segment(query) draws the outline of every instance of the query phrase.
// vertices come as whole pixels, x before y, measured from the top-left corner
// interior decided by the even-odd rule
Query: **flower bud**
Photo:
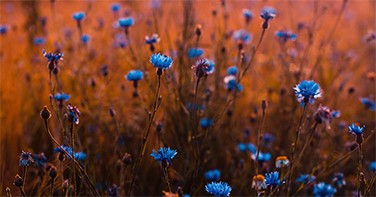
[[[43,110],[40,112],[40,117],[41,115],[42,119],[46,120],[50,118],[51,116],[51,114],[47,107],[48,106],[44,106]]]

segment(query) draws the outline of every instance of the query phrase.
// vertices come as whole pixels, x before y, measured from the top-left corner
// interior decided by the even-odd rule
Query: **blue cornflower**
[[[62,154],[66,153],[62,150],[63,148],[69,155],[70,157],[72,154],[72,148],[66,145],[61,145],[61,148],[60,147],[56,147],[54,150],[54,153],[64,153]]]
[[[84,12],[77,12],[72,15],[73,19],[74,19],[79,22],[80,21],[84,19],[86,15],[85,14]]]
[[[232,66],[227,69],[227,74],[230,75],[236,75],[238,71],[238,68],[236,66]]]
[[[140,70],[133,70],[129,71],[127,75],[124,77],[129,81],[138,81],[142,79],[143,77],[143,72]]]
[[[67,109],[67,113],[66,113],[68,121],[69,121],[75,124],[79,124],[79,117],[81,114],[77,107],[75,106],[70,105],[72,104],[68,104]]]
[[[63,93],[56,93],[53,97],[55,100],[60,102],[67,101],[71,98],[71,95],[70,95]]]
[[[275,36],[281,40],[281,41],[286,42],[289,40],[294,41],[296,40],[297,36],[298,35],[289,31],[276,31],[275,34]]]
[[[251,143],[247,143],[246,145],[248,152],[249,150],[252,154],[256,154],[257,153],[257,149],[255,145]]]
[[[163,69],[165,70],[171,68],[173,61],[171,57],[161,54],[157,53],[155,54],[153,54],[150,58],[150,63],[155,67],[159,69]]]
[[[271,158],[271,154],[269,153],[265,153],[259,152],[257,160],[259,162],[268,162]],[[256,155],[257,153],[253,154],[252,155],[251,157],[253,157],[251,158],[255,160],[256,159]]]
[[[46,155],[45,157],[44,153],[39,153],[41,154],[33,154],[33,156],[34,162],[37,167],[42,167],[46,166],[47,160]]]
[[[82,152],[75,152],[74,155],[75,160],[82,161],[84,161],[86,159],[87,155],[86,153]]]
[[[235,76],[231,75],[227,76],[224,79],[225,85],[226,83],[226,88],[231,91],[237,90],[237,91],[241,92],[243,90],[243,86],[236,81]]]
[[[170,147],[162,147],[157,150],[158,151],[152,150],[151,156],[157,161],[162,162],[167,162],[168,164],[172,163],[172,159],[174,158],[177,153],[177,151],[169,148]]]
[[[202,56],[204,52],[203,49],[199,48],[190,48],[188,52],[188,57],[191,58],[197,58]]]
[[[321,95],[320,86],[312,80],[311,81],[303,80],[300,84],[296,85],[294,89],[298,102],[299,102],[304,106],[305,103],[314,103],[315,99],[319,98]]]
[[[252,38],[252,34],[251,34],[245,30],[243,29],[239,29],[241,30],[238,30],[233,33],[233,37],[236,42],[241,41],[246,44],[251,42]]]
[[[268,20],[272,19],[276,16],[277,12],[273,7],[267,6],[265,7],[261,10],[260,17],[267,21]]]
[[[333,178],[332,181],[333,184],[340,188],[345,185],[346,185],[346,183],[345,178],[343,173],[335,173]]]
[[[81,39],[82,43],[87,44],[89,42],[90,38],[90,36],[86,34],[85,34],[81,36]]]
[[[204,77],[214,72],[214,66],[215,66],[214,62],[211,61],[207,59],[201,58],[200,57],[191,68],[193,69],[196,76],[197,77],[199,78]]]
[[[271,186],[274,187],[279,186],[281,181],[279,179],[279,172],[275,171],[276,172],[266,173],[265,176],[265,182],[267,186]]]
[[[52,52],[47,53],[46,50],[43,50],[42,52],[44,57],[46,57],[47,58],[49,62],[58,62],[58,60],[62,60],[63,59],[63,55],[65,54],[57,52],[55,53],[50,53]]]
[[[20,155],[19,164],[19,166],[23,167],[27,167],[33,162],[34,162],[33,158],[31,153],[23,151],[22,151]]]
[[[247,148],[245,144],[243,143],[239,143],[238,146],[239,151],[244,152],[248,149]]]
[[[108,193],[108,195],[112,197],[119,197],[120,195],[119,191],[119,187],[115,184],[114,184],[109,188]]]
[[[371,99],[365,98],[360,98],[361,103],[367,108],[365,109],[368,109],[372,111],[376,111],[375,110],[376,101],[372,101]]]
[[[209,118],[203,118],[201,119],[200,120],[200,124],[201,128],[206,129],[212,126],[213,124],[213,120]]]
[[[253,16],[253,13],[248,9],[243,9],[243,15],[247,23],[248,23],[252,20]]]
[[[300,183],[307,184],[313,182],[315,180],[315,176],[312,176],[308,174],[302,174],[297,178],[297,182]]]
[[[145,36],[145,43],[148,44],[154,44],[160,41],[160,38],[158,34],[153,34],[153,35],[149,37],[150,36]]]
[[[337,191],[334,187],[329,184],[323,183],[325,182],[321,182],[315,185],[314,186],[313,195],[314,193],[315,197],[330,197],[334,195]]]
[[[375,172],[376,170],[376,161],[371,161],[373,162],[370,162],[369,166],[369,170]]]
[[[339,118],[341,116],[341,112],[338,110],[333,111],[331,112],[332,118]]]
[[[273,142],[275,138],[272,134],[268,133],[266,133],[264,134],[262,139],[265,146],[267,146],[272,142]]]
[[[358,136],[359,135],[363,135],[364,130],[365,126],[362,127],[358,126],[356,125],[358,124],[353,123],[352,125],[348,126],[349,132],[353,134]]]
[[[213,169],[215,170],[210,170],[205,173],[205,176],[206,180],[211,181],[218,181],[220,179],[221,173],[218,169]]]
[[[220,197],[229,196],[232,189],[228,183],[224,182],[212,182],[205,185],[205,187],[206,191],[211,194],[215,196],[216,197]]]
[[[36,39],[35,37],[33,41],[35,45],[41,45],[45,43],[45,38],[41,37],[36,37]]]
[[[0,35],[3,35],[7,33],[8,31],[8,26],[4,25],[0,25]]]
[[[133,26],[134,22],[134,19],[131,17],[128,17],[124,18],[120,18],[118,21],[119,26],[121,27],[125,27],[126,28],[132,26]]]
[[[116,12],[118,12],[119,11],[121,7],[119,3],[115,3],[111,5],[111,11]]]

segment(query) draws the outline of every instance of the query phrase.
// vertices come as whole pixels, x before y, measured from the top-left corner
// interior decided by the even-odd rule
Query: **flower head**
[[[213,124],[213,120],[209,118],[203,118],[201,119],[200,120],[200,126],[204,129],[206,129],[212,126]]]
[[[348,127],[350,133],[351,133],[358,136],[359,135],[363,135],[364,130],[365,126],[361,127],[354,123]]]
[[[269,153],[265,153],[259,152],[257,159],[258,162],[268,162],[271,158],[271,154]],[[256,159],[256,156],[257,152],[256,154],[252,154],[251,158],[254,160]]]
[[[320,87],[318,84],[311,80],[312,81],[303,80],[300,84],[296,85],[294,89],[298,102],[299,102],[304,106],[305,103],[314,103],[315,99],[319,98],[321,95]]]
[[[85,34],[81,36],[81,39],[82,43],[87,44],[89,42],[90,38],[90,36],[86,34]]]
[[[87,155],[86,153],[82,152],[75,152],[74,155],[75,160],[82,161],[84,161],[86,159]]]
[[[279,172],[275,171],[276,172],[266,173],[265,176],[265,182],[267,186],[271,186],[274,187],[279,186],[281,181],[279,179]]]
[[[46,166],[47,160],[46,155],[45,157],[44,153],[39,153],[41,154],[33,154],[33,158],[35,165],[39,167],[43,167]]]
[[[60,147],[56,147],[54,150],[54,153],[65,153],[62,149],[63,149],[70,155],[68,156],[72,155],[72,148],[66,145],[61,145],[61,148]]]
[[[46,42],[44,37],[36,37],[36,39],[35,37],[33,41],[35,45],[42,45],[46,43],[44,42]]]
[[[194,71],[196,75],[196,77],[200,78],[203,77],[208,76],[206,75],[210,74],[214,72],[214,63],[206,59],[202,58],[198,59],[195,64],[191,67]]]
[[[263,175],[259,174],[259,175],[254,176],[252,180],[252,186],[251,184],[252,188],[258,189],[256,190],[265,189],[267,186],[265,181],[265,177]]]
[[[73,19],[79,22],[80,21],[84,19],[86,15],[85,14],[84,12],[77,12],[73,14],[72,17]]]
[[[318,109],[315,113],[315,118],[318,124],[319,123],[325,123],[328,129],[329,128],[331,127],[329,125],[330,123],[333,118],[333,116],[329,108],[325,106],[321,106],[321,104]]]
[[[240,41],[247,44],[248,43],[250,43],[252,39],[252,34],[243,29],[240,29],[238,30],[233,33],[233,37],[236,42]]]
[[[158,34],[153,34],[153,35],[149,37],[150,36],[145,36],[145,40],[146,44],[154,44],[159,42],[160,40],[160,38]]]
[[[150,57],[150,63],[155,67],[159,69],[163,69],[165,70],[171,68],[173,61],[171,57],[158,53],[154,54]]]
[[[226,83],[226,88],[230,91],[234,91],[236,90],[240,92],[243,90],[243,86],[239,83],[238,84],[235,78],[235,76],[231,75],[227,76],[224,79],[225,85]]]
[[[66,94],[62,92],[63,93],[57,93],[53,96],[53,100],[54,98],[55,100],[60,102],[67,101],[71,98],[71,95]]]
[[[239,143],[238,146],[239,151],[241,152],[245,152],[247,149],[245,144],[243,143]]]
[[[199,48],[190,48],[188,52],[188,57],[192,59],[192,58],[196,58],[201,57],[204,52],[203,49]]]
[[[115,3],[111,5],[111,11],[116,12],[118,12],[119,11],[121,7],[119,3]]]
[[[297,34],[293,33],[290,31],[276,31],[275,34],[275,36],[279,39],[284,42],[287,42],[288,40],[295,41],[297,37]]]
[[[334,195],[337,192],[335,188],[329,184],[323,183],[325,182],[321,182],[315,185],[314,186],[313,195],[314,193],[315,197],[330,197]]]
[[[140,70],[133,70],[129,71],[127,75],[124,77],[129,81],[138,81],[142,79],[143,77],[143,72]]]
[[[47,58],[49,62],[56,62],[57,64],[58,60],[63,60],[63,55],[65,54],[58,52],[53,53],[49,52],[48,54],[45,50],[42,51],[43,55],[43,56]]]
[[[307,184],[313,182],[315,180],[315,176],[312,176],[308,174],[302,174],[297,178],[297,182],[300,183]]]
[[[369,170],[375,172],[376,170],[376,161],[371,161],[373,162],[370,162],[369,166]]]
[[[75,106],[70,105],[72,104],[68,104],[67,109],[67,113],[66,113],[68,121],[69,121],[75,124],[79,124],[79,117],[81,114],[77,107]]]
[[[31,153],[23,151],[22,151],[20,155],[19,164],[19,166],[24,167],[28,167],[33,161],[34,163],[34,160]]]
[[[366,107],[364,108],[371,110],[371,111],[375,111],[375,109],[376,101],[372,101],[371,99],[367,98],[360,98],[361,103]]]
[[[124,18],[120,18],[118,21],[119,26],[121,27],[125,27],[126,28],[132,26],[133,26],[134,22],[134,19],[131,17],[128,17]]]
[[[248,151],[252,153],[252,154],[256,154],[257,152],[256,146],[255,145],[251,143],[247,143],[246,146]]]
[[[4,25],[0,25],[0,35],[5,35],[8,31],[9,27],[8,29],[8,26]]]
[[[288,158],[286,157],[288,156],[279,156],[277,157],[275,162],[276,168],[280,168],[289,166],[290,162]]]
[[[205,174],[205,176],[206,180],[211,181],[218,181],[220,179],[221,173],[218,169],[214,169],[214,170],[207,171]]]
[[[266,21],[272,19],[274,19],[277,13],[277,12],[273,7],[267,6],[265,7],[261,10],[260,17]]]
[[[158,151],[153,150],[151,154],[151,155],[156,161],[163,162],[167,162],[168,164],[172,163],[172,159],[176,156],[177,152],[176,150],[171,149],[168,147],[162,147],[157,150]]]
[[[346,183],[345,178],[343,173],[335,173],[333,178],[332,179],[332,183],[336,185],[336,186],[340,188],[345,185],[346,185]]]
[[[216,197],[222,197],[229,196],[232,189],[228,183],[224,182],[212,182],[205,185],[205,187],[206,191],[211,194],[215,196]]]
[[[246,23],[249,23],[253,18],[253,13],[248,9],[243,9],[243,11],[242,12],[244,17],[246,21]]]
[[[108,193],[108,195],[112,197],[119,197],[120,195],[119,191],[119,187],[115,184],[114,184],[109,188]]]

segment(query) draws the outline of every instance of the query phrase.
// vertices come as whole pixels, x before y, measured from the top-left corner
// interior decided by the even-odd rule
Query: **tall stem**
[[[23,177],[24,175],[23,179],[23,183],[22,190],[25,191],[25,188],[24,190],[26,183],[26,179],[27,171],[27,167],[26,165],[23,169],[23,174],[24,172]],[[26,197],[26,194],[25,195]]]
[[[168,169],[166,166],[165,168],[162,166],[165,179],[166,182],[170,193],[171,193],[171,188],[168,175]]]
[[[70,126],[71,141],[72,155],[71,155],[74,162],[75,162],[74,149],[75,151],[74,146],[75,139],[74,136],[74,131],[73,126],[74,128],[74,123],[72,122]],[[73,180],[74,190],[74,194],[75,196],[77,191],[76,176],[76,168],[73,168]]]
[[[260,150],[260,140],[262,139],[263,135],[263,128],[265,121],[266,113],[266,109],[263,109],[262,114],[262,121],[260,126],[257,132],[257,150],[255,160],[255,174],[257,177],[258,173],[258,163],[257,163]]]
[[[360,176],[360,175],[362,172],[362,164],[363,158],[362,143],[360,143],[358,144],[359,148],[359,152],[358,167],[357,183],[357,196],[360,197],[361,191]]]

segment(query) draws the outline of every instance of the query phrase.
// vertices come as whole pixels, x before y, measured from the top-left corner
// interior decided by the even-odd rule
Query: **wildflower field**
[[[376,0],[324,0],[300,1],[288,0],[265,1],[243,0],[166,0],[114,1],[94,0],[72,1],[65,0],[21,1],[1,0],[0,8],[0,196],[7,196],[376,196],[375,74],[376,58]]]

